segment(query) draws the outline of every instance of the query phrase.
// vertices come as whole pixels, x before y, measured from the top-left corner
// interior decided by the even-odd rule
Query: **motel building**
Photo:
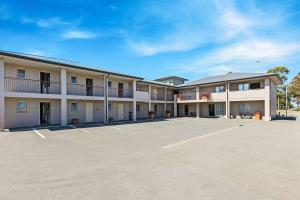
[[[174,76],[167,77],[154,80],[147,80],[141,77],[133,76],[121,73],[98,69],[58,60],[12,52],[0,51],[0,130],[18,128],[61,125],[66,126],[71,124],[102,123],[142,120],[152,118],[177,117],[223,117],[228,119],[241,118],[252,118],[256,115],[267,121],[276,117],[276,95],[277,85],[282,84],[282,80],[275,74],[263,73],[233,73],[205,78],[190,82],[186,79]]]

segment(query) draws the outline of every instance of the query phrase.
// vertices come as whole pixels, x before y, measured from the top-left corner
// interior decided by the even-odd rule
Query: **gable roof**
[[[92,67],[73,62],[55,58],[42,56],[26,54],[22,53],[6,51],[0,50],[0,55],[5,56],[21,59],[33,61],[50,64],[62,66],[72,68],[78,69],[91,71],[95,72],[106,73],[114,75],[126,77],[131,78],[138,79],[142,80],[144,78],[140,77],[134,76],[121,73],[108,70],[99,68]]]
[[[176,87],[186,87],[195,85],[199,85],[217,83],[231,81],[249,79],[256,78],[260,78],[272,76],[276,77],[278,80],[278,81],[282,82],[282,81],[278,76],[276,73],[230,73],[223,75],[213,76],[205,78],[200,79],[195,81],[188,82],[184,84],[179,85]]]

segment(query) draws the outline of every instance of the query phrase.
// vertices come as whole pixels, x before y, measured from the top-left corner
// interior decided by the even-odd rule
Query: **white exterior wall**
[[[137,119],[143,119],[148,118],[148,103],[141,102],[137,102],[137,105],[139,105],[139,111],[137,111]]]

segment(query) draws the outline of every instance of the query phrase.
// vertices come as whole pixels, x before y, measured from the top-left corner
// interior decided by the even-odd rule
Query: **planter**
[[[154,119],[155,116],[154,113],[152,114],[148,114],[150,119]]]

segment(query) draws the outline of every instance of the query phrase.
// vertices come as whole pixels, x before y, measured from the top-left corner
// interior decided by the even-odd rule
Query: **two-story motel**
[[[232,73],[219,76],[210,77],[190,82],[183,78],[174,76],[158,79],[154,81],[143,78],[115,72],[93,68],[54,59],[4,51],[0,51],[0,130],[22,127],[30,127],[56,125],[64,126],[75,123],[106,123],[114,121],[134,121],[148,118],[148,112],[152,110],[157,118],[164,117],[167,111],[173,117],[191,116],[198,117],[220,117],[231,118],[252,117],[258,111],[267,122],[276,116],[276,93],[277,85],[282,84],[281,80],[276,74],[260,73]]]

